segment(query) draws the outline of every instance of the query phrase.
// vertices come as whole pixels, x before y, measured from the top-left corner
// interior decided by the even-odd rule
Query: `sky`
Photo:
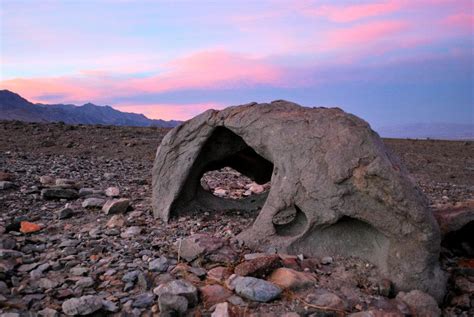
[[[374,127],[422,122],[474,123],[474,50],[474,1],[467,0],[287,1],[227,1],[67,0],[60,1],[20,0],[0,0],[0,88],[11,90],[34,102],[110,105],[122,111],[142,113],[152,118],[186,120],[209,108],[220,109],[230,105],[286,99],[306,106],[340,107],[365,119]]]

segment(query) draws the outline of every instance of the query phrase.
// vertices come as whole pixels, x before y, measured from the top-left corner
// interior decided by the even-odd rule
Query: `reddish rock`
[[[40,226],[37,224],[25,221],[22,221],[20,224],[20,232],[25,233],[31,233],[36,232],[41,230],[41,226]]]
[[[229,268],[221,266],[212,269],[207,272],[207,277],[209,280],[214,281],[220,283],[224,282],[232,273],[232,270]]]
[[[298,263],[297,259],[293,258],[286,258],[281,260],[282,264],[282,266],[288,268],[296,270],[300,270],[301,269],[299,264]]]
[[[270,273],[277,268],[281,266],[281,262],[278,255],[270,255],[261,257],[248,261],[243,262],[236,266],[234,270],[234,273],[241,276],[249,276],[260,277],[265,276]]]
[[[206,307],[210,307],[216,304],[220,303],[224,301],[228,298],[233,295],[233,293],[225,288],[217,284],[213,284],[215,285],[207,285],[201,288],[200,289],[202,299],[205,306]]]
[[[312,286],[317,281],[311,274],[303,272],[299,272],[288,268],[279,268],[272,273],[268,280],[284,289],[288,289],[295,290],[303,288]]]
[[[12,181],[14,179],[14,175],[10,173],[6,172],[4,172],[0,171],[0,181]]]

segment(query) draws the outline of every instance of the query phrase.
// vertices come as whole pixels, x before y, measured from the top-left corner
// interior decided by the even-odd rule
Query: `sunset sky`
[[[100,1],[86,0],[80,1],[0,0],[0,88],[11,90],[34,102],[110,105],[122,111],[143,113],[151,118],[187,119],[209,108],[219,109],[229,105],[285,99],[307,106],[337,106],[362,117],[374,126],[420,122],[472,123],[474,105],[473,0],[325,1]]]

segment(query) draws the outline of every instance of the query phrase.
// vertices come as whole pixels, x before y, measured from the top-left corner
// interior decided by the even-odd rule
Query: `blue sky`
[[[0,87],[12,90],[35,102],[81,104],[91,102],[103,105],[107,104],[124,111],[143,113],[152,118],[187,119],[209,108],[221,109],[229,105],[285,99],[309,106],[337,106],[362,117],[374,126],[421,122],[473,123],[473,89],[473,2],[468,0],[368,1],[70,1],[1,0],[0,5],[0,50],[1,56]]]

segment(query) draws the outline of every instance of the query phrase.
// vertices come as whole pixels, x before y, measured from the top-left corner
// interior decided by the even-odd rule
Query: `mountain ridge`
[[[100,106],[89,102],[81,106],[69,104],[52,104],[32,103],[18,94],[8,90],[0,90],[0,120],[15,120],[31,122],[56,122],[61,121],[68,124],[97,124],[108,125],[131,126],[153,126],[170,128],[179,125],[182,121],[172,120],[168,121],[159,119],[151,119],[142,114],[124,112],[117,110],[110,106]]]

